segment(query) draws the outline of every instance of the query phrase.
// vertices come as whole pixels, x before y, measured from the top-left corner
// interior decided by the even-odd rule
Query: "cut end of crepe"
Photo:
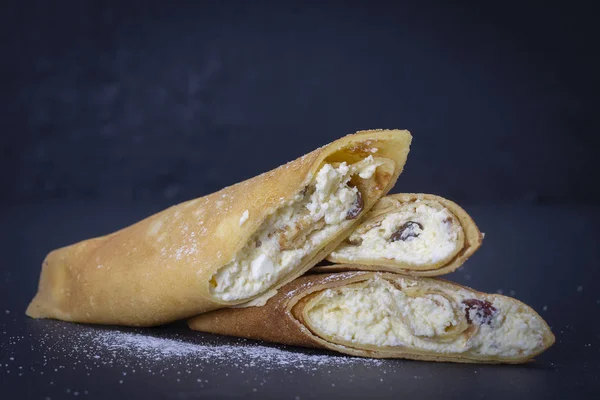
[[[229,264],[221,268],[211,277],[209,289],[213,297],[223,302],[240,302],[258,295],[266,290],[279,286],[299,275],[312,266],[303,266],[307,260],[319,262],[311,257],[337,238],[341,238],[341,233],[349,229],[375,202],[393,186],[406,160],[411,137],[407,131],[364,131],[348,136],[318,150],[323,154],[314,161],[313,173],[307,175],[313,179],[292,199],[269,215],[259,228]],[[248,218],[245,211],[240,219],[240,227]]]
[[[337,263],[348,263],[370,265],[375,269],[381,266],[383,270],[419,275],[436,275],[450,272],[458,267],[481,246],[481,236],[476,225],[464,210],[454,203],[438,196],[423,194],[398,194],[383,197],[352,234],[336,249],[328,256],[328,260]]]
[[[481,293],[460,285],[438,279],[415,277],[397,274],[355,271],[340,273],[312,274],[303,276],[280,289],[278,294],[259,307],[224,309],[200,315],[187,322],[191,329],[213,333],[262,340],[291,345],[327,349],[355,356],[382,358],[402,358],[442,362],[519,364],[527,362],[550,347],[555,339],[547,324],[534,310],[517,300],[498,295]],[[353,269],[351,265],[345,265],[349,271]]]
[[[363,210],[364,204],[362,192],[349,181],[356,175],[364,180],[372,178],[376,170],[382,163],[370,156],[355,164],[324,164],[317,173],[313,182],[304,188],[295,199],[268,217],[241,252],[237,254],[233,262],[219,270],[211,279],[211,289],[214,295],[225,301],[238,300],[254,296],[267,289],[282,277],[296,269],[308,255],[323,247],[343,230],[349,227]],[[247,209],[240,220],[241,225],[248,219]]]
[[[453,361],[524,363],[550,347],[554,341],[554,337],[547,325],[540,316],[528,307],[516,300],[502,296],[485,295],[464,289],[458,290],[448,285],[402,277],[391,279],[389,275],[384,278],[376,274],[369,280],[340,287],[327,289],[312,295],[312,299],[305,304],[302,313],[304,322],[314,334],[329,342],[362,350],[378,350],[387,354],[417,358],[438,357]]]

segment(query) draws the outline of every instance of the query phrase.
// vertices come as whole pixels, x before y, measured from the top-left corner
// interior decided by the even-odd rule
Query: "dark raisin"
[[[260,240],[257,240],[256,243],[256,248],[257,248],[261,247],[262,243]]]
[[[346,240],[348,244],[355,246],[359,246],[362,244],[363,240],[363,239],[359,237],[360,238],[353,239],[349,238]]]
[[[408,221],[400,227],[399,227],[397,231],[393,233],[390,237],[390,242],[395,242],[399,240],[405,241],[409,238],[413,237],[417,237],[420,235],[416,231],[417,227],[423,230],[423,226],[420,223],[412,221]]]
[[[356,219],[364,208],[364,204],[361,192],[358,189],[357,194],[357,196],[352,208],[348,211],[346,218],[348,220]]]
[[[485,324],[490,324],[493,317],[497,310],[490,302],[484,300],[474,299],[467,299],[462,302],[465,307],[465,312],[468,323],[474,323],[471,319],[471,310],[475,310],[475,314],[477,322],[482,325]]]

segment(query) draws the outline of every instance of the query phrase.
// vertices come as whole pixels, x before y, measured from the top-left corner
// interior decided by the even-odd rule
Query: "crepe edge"
[[[441,355],[359,349],[327,341],[313,333],[304,323],[302,316],[304,309],[302,300],[312,293],[327,289],[367,280],[377,275],[387,278],[397,278],[405,275],[394,273],[366,271],[347,266],[342,272],[304,275],[284,287],[262,307],[242,309],[222,309],[188,319],[190,329],[211,333],[296,346],[328,350],[352,356],[371,358],[392,358],[427,361],[481,364],[521,364],[534,361],[535,357],[550,348],[555,342],[555,337],[545,320],[531,307],[516,299],[511,299],[522,304],[543,321],[551,336],[548,345],[535,354],[524,358],[506,360],[478,359],[459,357],[446,357]],[[406,275],[406,278],[416,280],[425,279],[471,291],[474,295],[503,297],[507,296],[484,293],[444,279]],[[275,324],[273,329],[266,328],[265,320]],[[244,323],[251,319],[250,329]]]
[[[433,277],[447,274],[454,271],[464,264],[480,247],[484,237],[474,220],[464,209],[454,202],[450,200],[437,195],[420,193],[399,193],[385,196],[380,201],[381,205],[375,205],[371,210],[372,215],[366,215],[362,222],[367,221],[369,217],[374,218],[392,210],[391,209],[397,202],[401,204],[418,200],[433,200],[438,202],[448,209],[456,216],[460,223],[465,234],[465,242],[463,248],[454,256],[450,262],[438,268],[427,270],[418,270],[397,266],[393,260],[374,260],[366,265],[365,260],[350,260],[344,257],[334,256],[330,253],[326,258],[326,260],[335,264],[344,264],[361,265],[361,270],[391,272],[414,276],[418,276]],[[321,266],[321,271],[327,271],[328,266]]]

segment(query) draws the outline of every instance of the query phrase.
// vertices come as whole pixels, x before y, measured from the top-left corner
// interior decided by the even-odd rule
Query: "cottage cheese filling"
[[[387,214],[381,221],[365,231],[359,227],[349,239],[338,247],[331,255],[351,260],[370,259],[387,259],[414,266],[428,266],[449,261],[461,250],[464,244],[464,233],[461,225],[449,210],[442,206],[437,207],[417,201],[405,204],[395,212]]]
[[[381,278],[375,278],[366,282],[322,291],[310,304],[306,312],[306,321],[312,331],[325,339],[355,347],[368,346],[405,347],[409,352],[411,349],[436,353],[471,353],[475,355],[513,358],[535,354],[544,348],[549,330],[541,318],[512,299],[495,295],[491,304],[495,312],[486,315],[480,310],[470,309],[464,305],[463,300],[473,299],[474,295],[466,290],[450,290],[440,287],[429,291],[425,288],[418,296],[410,295],[420,284],[402,279],[398,281],[399,287]]]
[[[362,210],[362,198],[357,188],[348,185],[351,177],[357,175],[364,180],[372,177],[379,163],[370,156],[354,164],[326,164],[321,167],[312,183],[289,204],[284,206],[271,215],[244,248],[238,253],[233,261],[219,270],[212,278],[210,287],[212,294],[220,300],[229,301],[247,299],[267,290],[281,278],[299,265],[306,256],[317,251],[339,232],[351,224],[356,215],[352,215]]]

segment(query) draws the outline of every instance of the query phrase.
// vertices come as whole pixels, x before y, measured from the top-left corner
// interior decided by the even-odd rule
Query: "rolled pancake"
[[[194,317],[188,321],[190,328],[200,331],[299,346],[326,349],[354,356],[382,358],[401,358],[421,360],[473,363],[524,363],[554,344],[554,337],[545,321],[531,308],[519,301],[505,296],[480,293],[466,287],[439,279],[366,271],[346,271],[346,272],[305,275],[279,289],[278,294],[268,300],[264,306],[218,310]]]
[[[371,130],[346,136],[276,169],[204,197],[176,205],[117,232],[52,251],[43,262],[38,291],[26,313],[33,318],[49,318],[88,323],[151,326],[189,317],[203,312],[250,301],[300,276],[322,259],[345,238],[362,216],[394,185],[405,163],[411,140],[408,130]]]
[[[338,246],[326,259],[332,262],[342,264],[346,263],[365,265],[362,269],[394,272],[412,275],[431,276],[446,274],[458,268],[480,247],[483,237],[473,219],[459,206],[450,200],[430,194],[393,194],[380,199],[349,237]]]

